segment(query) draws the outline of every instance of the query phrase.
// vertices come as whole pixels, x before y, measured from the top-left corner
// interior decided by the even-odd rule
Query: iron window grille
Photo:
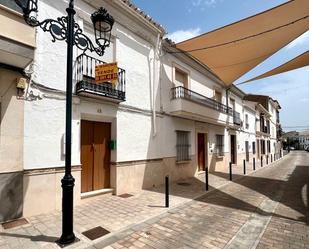
[[[216,138],[216,152],[218,156],[224,156],[224,135],[218,135],[217,133]]]
[[[191,160],[189,152],[190,147],[189,136],[190,132],[186,131],[176,131],[177,137],[177,142],[176,147],[177,151],[176,156],[176,161],[179,162],[183,161],[187,161]]]

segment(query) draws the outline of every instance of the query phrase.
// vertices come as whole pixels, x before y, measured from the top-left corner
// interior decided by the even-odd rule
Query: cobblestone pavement
[[[188,203],[179,206],[155,218],[114,235],[96,244],[95,248],[209,248],[213,249],[220,248],[234,248],[241,249],[258,248],[262,249],[299,248],[309,248],[308,188],[309,180],[309,152],[292,152],[281,161],[251,175],[247,176]]]
[[[115,196],[102,196],[91,199],[76,207],[74,212],[75,224],[75,233],[81,241],[70,246],[67,248],[102,248],[106,246],[110,248],[138,248],[142,247],[147,248],[192,248],[200,247],[219,248],[223,246],[233,238],[234,243],[240,240],[235,235],[261,203],[265,198],[269,197],[272,191],[276,192],[274,187],[270,186],[270,190],[262,184],[267,182],[264,178],[259,178],[260,174],[271,177],[269,183],[273,183],[273,173],[278,168],[294,170],[287,166],[281,167],[280,164],[287,165],[286,161],[291,161],[292,156],[290,155],[262,170],[258,161],[256,166],[257,170],[254,175],[243,178],[243,166],[233,166],[233,180],[240,179],[238,183],[230,183],[228,179],[228,172],[216,172],[209,174],[210,190],[205,197],[205,175],[201,174],[196,178],[186,180],[187,186],[180,185],[176,183],[171,185],[170,209],[164,208],[164,190],[163,186],[143,191],[139,193],[132,193],[132,197],[125,199]],[[55,212],[31,217],[26,217],[30,224],[7,230],[0,227],[0,249],[25,248],[59,248],[54,242],[61,233],[61,212]],[[112,233],[99,239],[91,241],[80,233],[100,225]],[[257,183],[261,183],[265,189],[261,192],[255,190]],[[254,171],[251,163],[247,167],[247,176]],[[268,241],[266,237],[259,246],[268,245]],[[254,183],[252,189],[250,183]]]

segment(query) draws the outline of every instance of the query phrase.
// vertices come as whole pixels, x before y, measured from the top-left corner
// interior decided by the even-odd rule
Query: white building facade
[[[304,132],[300,132],[298,133],[299,139],[298,137],[299,143],[299,149],[304,150],[308,150],[309,146],[309,131],[302,131]]]
[[[171,42],[163,39],[165,32],[163,28],[126,1],[95,1],[85,0],[76,2],[76,20],[87,36],[93,38],[90,14],[103,5],[116,20],[112,32],[111,44],[102,58],[92,53],[82,54],[75,46],[74,53],[74,72],[72,138],[72,173],[75,179],[74,200],[77,205],[84,198],[99,194],[109,193],[120,194],[138,191],[162,184],[166,175],[173,181],[195,176],[207,168],[211,171],[227,171],[230,160],[234,164],[241,164],[243,160],[250,161],[260,152],[260,140],[267,140],[271,142],[271,153],[275,153],[277,119],[272,115],[278,108],[275,101],[271,102],[268,111],[255,101],[246,100],[246,94],[236,87],[229,88],[204,65],[177,50]],[[28,40],[20,40],[20,51],[24,53],[6,62],[7,57],[0,54],[1,65],[0,72],[1,110],[0,179],[5,179],[0,187],[0,191],[8,192],[16,187],[8,183],[15,175],[18,188],[14,193],[14,202],[0,210],[0,221],[61,209],[61,186],[60,181],[64,174],[65,152],[65,97],[66,75],[66,42],[51,43],[51,36],[40,29],[26,28],[20,13],[13,10],[14,6],[7,5],[7,1],[1,1],[1,19],[13,14],[5,22],[18,19],[18,27],[29,32]],[[95,84],[95,65],[106,63],[117,62],[119,80],[114,83]],[[54,18],[65,15],[66,1],[58,0],[52,2],[41,0],[39,4],[38,19]],[[266,113],[274,134],[256,129],[261,112]],[[25,78],[27,82],[22,89],[10,88],[15,80]],[[4,195],[0,202],[7,201],[12,197]],[[21,65],[17,64],[22,58],[29,58]],[[16,22],[11,24],[11,30],[16,30]],[[3,68],[10,63],[15,62],[9,68]],[[27,75],[21,75],[24,68]]]

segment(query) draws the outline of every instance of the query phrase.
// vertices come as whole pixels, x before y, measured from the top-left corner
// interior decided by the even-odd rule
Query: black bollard
[[[232,162],[230,162],[229,165],[229,176],[231,182],[232,180]]]
[[[261,156],[261,167],[263,167],[263,156]]]
[[[169,176],[166,176],[165,179],[165,207],[168,208],[169,206]]]
[[[255,172],[255,158],[253,158],[253,169]]]
[[[208,172],[208,167],[206,167],[205,172],[205,178],[206,190],[207,192],[209,188],[208,179],[208,175],[209,177]]]
[[[243,160],[243,170],[245,176],[246,174],[246,160]]]

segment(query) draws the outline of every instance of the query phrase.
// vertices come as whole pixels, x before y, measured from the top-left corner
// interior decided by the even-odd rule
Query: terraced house
[[[250,161],[255,154],[264,155],[269,142],[270,153],[279,153],[281,148],[276,136],[278,121],[279,103],[269,98],[262,104],[234,86],[228,87],[204,64],[175,48],[173,42],[163,38],[166,34],[164,28],[126,0],[83,0],[76,3],[76,20],[88,36],[94,38],[89,15],[103,5],[115,19],[110,46],[102,57],[89,53],[82,53],[76,47],[74,53],[74,68],[72,152],[73,175],[75,179],[75,204],[94,195],[109,193],[120,194],[137,191],[162,184],[167,174],[174,181],[194,176],[208,168],[212,171],[227,169],[229,162],[240,164],[244,160]],[[0,57],[1,130],[0,145],[0,204],[0,222],[16,218],[50,211],[61,208],[61,179],[64,173],[65,147],[65,93],[66,43],[51,43],[51,38],[40,29],[34,29],[25,25],[17,7],[12,1],[0,0],[0,21],[7,24],[0,31],[1,46]],[[118,81],[97,84],[95,78],[95,66],[115,62],[118,66]],[[39,4],[39,19],[64,15],[65,1],[61,0],[52,1],[42,0]]]

